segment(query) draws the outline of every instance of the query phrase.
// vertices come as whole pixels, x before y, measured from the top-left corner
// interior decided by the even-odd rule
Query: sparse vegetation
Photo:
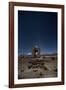
[[[44,70],[48,70],[47,66],[44,65]]]
[[[41,71],[40,74],[41,77],[43,75]]]
[[[55,71],[56,72],[57,72],[57,68],[53,70]]]
[[[44,77],[42,78],[47,77],[56,77],[57,75],[57,61],[55,56],[55,60],[53,57],[53,61],[51,57],[49,58],[50,57],[46,58],[48,57],[43,58],[39,57],[37,58],[33,57],[35,58],[31,57],[27,57],[29,56],[25,57],[25,55],[23,59],[23,57],[21,58],[20,56],[18,63],[18,68],[19,72],[18,79],[22,79],[31,78],[39,78]],[[50,76],[49,74],[50,72]],[[49,71],[49,69],[50,69],[50,70]]]

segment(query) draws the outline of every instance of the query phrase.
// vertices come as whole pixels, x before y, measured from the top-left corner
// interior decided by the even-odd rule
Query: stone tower
[[[37,46],[36,46],[32,48],[32,56],[35,57],[40,57],[40,48]]]

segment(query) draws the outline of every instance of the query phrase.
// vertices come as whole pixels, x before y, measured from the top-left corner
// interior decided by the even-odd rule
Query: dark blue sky
[[[57,51],[57,13],[55,12],[43,12],[27,11],[18,11],[18,52],[19,56],[21,54],[27,54],[32,52],[32,47],[36,45],[38,45],[40,48],[42,54],[45,53],[56,53]]]

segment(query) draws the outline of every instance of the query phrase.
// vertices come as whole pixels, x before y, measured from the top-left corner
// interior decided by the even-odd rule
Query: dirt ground
[[[30,57],[26,56],[28,57],[24,56],[25,57],[21,56],[19,57],[18,60],[18,79],[23,79],[36,78],[44,78],[57,77],[57,55],[53,55],[55,56],[52,55],[50,56],[46,56],[34,57]]]

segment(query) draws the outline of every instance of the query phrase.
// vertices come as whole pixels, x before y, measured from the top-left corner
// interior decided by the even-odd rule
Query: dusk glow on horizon
[[[40,48],[40,52],[41,54],[48,53],[57,53],[57,12],[48,12],[32,11],[25,11],[19,10],[18,13],[18,55],[27,55],[25,54],[31,55],[32,51],[32,48],[36,45]]]

